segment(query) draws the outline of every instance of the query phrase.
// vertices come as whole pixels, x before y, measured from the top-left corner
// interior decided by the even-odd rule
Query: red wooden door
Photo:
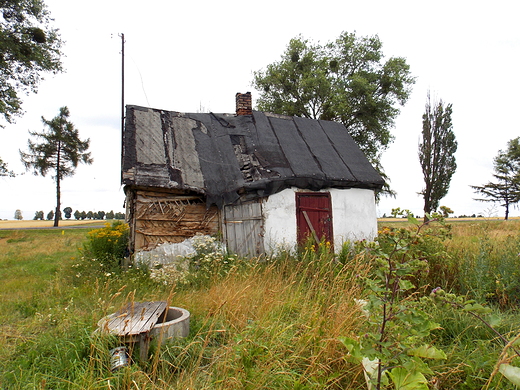
[[[319,240],[325,239],[333,245],[332,214],[331,199],[329,193],[316,193],[296,192],[296,199],[297,225],[297,239],[299,245],[303,245],[310,237]]]

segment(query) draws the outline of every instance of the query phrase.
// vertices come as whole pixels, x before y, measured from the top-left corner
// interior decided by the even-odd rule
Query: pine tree
[[[49,171],[55,172],[53,178],[56,183],[56,208],[54,214],[54,226],[57,227],[61,216],[61,182],[65,177],[73,175],[79,163],[92,164],[91,152],[87,152],[90,143],[89,139],[82,141],[79,137],[79,133],[72,122],[68,120],[70,114],[67,107],[61,107],[59,115],[48,121],[42,116],[42,123],[47,127],[47,131],[40,133],[30,132],[30,135],[41,139],[41,143],[35,143],[30,140],[28,142],[29,153],[20,151],[22,161],[27,170],[32,169],[35,175],[46,176]]]
[[[478,201],[500,203],[501,206],[505,208],[505,220],[508,220],[510,207],[520,202],[520,137],[508,141],[508,149],[505,151],[500,150],[494,161],[494,172],[493,176],[495,180],[481,186],[471,186],[475,192],[481,194],[485,198],[477,198]]]

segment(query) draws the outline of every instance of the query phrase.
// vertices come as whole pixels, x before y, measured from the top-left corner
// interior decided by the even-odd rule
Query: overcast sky
[[[396,140],[383,157],[383,165],[397,194],[396,198],[383,198],[378,207],[378,217],[397,207],[406,208],[422,216],[423,201],[417,193],[424,187],[417,152],[427,91],[453,106],[453,126],[459,146],[456,156],[458,167],[448,194],[440,203],[455,210],[455,215],[467,214],[504,215],[502,208],[474,201],[475,195],[469,186],[483,184],[491,179],[493,159],[509,140],[520,135],[520,126],[518,121],[520,80],[520,30],[518,26],[519,4],[512,0],[481,1],[441,0],[435,2],[378,0],[374,1],[323,0],[315,3],[283,0],[255,2],[233,1],[175,1],[93,0],[86,2],[63,0],[45,0],[66,44],[63,50],[66,72],[56,76],[48,75],[36,94],[24,98],[25,115],[15,123],[0,130],[0,157],[17,173],[24,172],[18,150],[27,148],[28,130],[43,131],[41,116],[50,119],[57,115],[61,106],[68,106],[74,123],[83,138],[90,138],[94,165],[78,167],[75,176],[62,181],[62,206],[87,211],[123,211],[124,196],[120,183],[121,44],[120,33],[125,33],[125,103],[183,112],[235,112],[235,92],[251,91],[254,97],[259,95],[251,86],[252,73],[279,59],[290,39],[299,35],[323,43],[337,38],[342,31],[355,32],[359,35],[380,35],[385,55],[405,57],[416,80],[410,100],[402,109],[393,130]],[[22,210],[25,219],[32,219],[37,209],[47,213],[55,207],[55,188],[51,177],[40,178],[28,173],[14,178],[1,178],[0,219],[13,219],[16,208]],[[511,215],[520,215],[516,208]]]

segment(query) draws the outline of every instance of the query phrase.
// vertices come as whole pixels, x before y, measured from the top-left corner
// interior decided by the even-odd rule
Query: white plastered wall
[[[377,233],[377,218],[374,191],[366,189],[351,189],[332,189],[321,191],[331,193],[334,242],[337,251],[345,241],[354,241],[364,239],[373,239]],[[262,205],[264,218],[264,240],[265,250],[269,253],[276,253],[282,250],[294,250],[297,239],[295,191],[301,191],[295,188],[290,188],[273,195],[266,199]]]

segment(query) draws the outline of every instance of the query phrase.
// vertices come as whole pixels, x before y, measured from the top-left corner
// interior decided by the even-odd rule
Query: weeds
[[[355,340],[368,321],[358,302],[364,298],[361,281],[377,271],[367,257],[354,255],[349,245],[334,254],[325,243],[310,245],[299,253],[283,253],[274,258],[243,259],[219,250],[218,246],[187,259],[188,278],[185,283],[167,275],[165,283],[150,278],[155,269],[131,268],[123,272],[114,260],[114,274],[100,255],[86,255],[85,237],[89,240],[99,233],[87,234],[87,229],[41,231],[0,232],[0,271],[3,277],[0,294],[0,388],[107,389],[361,389],[366,387],[362,366],[346,360],[347,348],[338,340],[341,335]],[[440,243],[432,235],[419,242],[420,257],[426,257],[430,271],[403,278],[418,286],[430,284],[428,291],[439,285],[447,291],[466,294],[465,300],[474,299],[480,285],[486,292],[482,295],[493,311],[486,315],[500,318],[492,325],[509,341],[517,335],[518,313],[506,310],[515,302],[515,283],[518,225],[495,223],[479,226],[467,223],[453,226],[451,237]],[[515,366],[510,347],[506,346],[476,319],[453,307],[441,308],[419,301],[415,305],[440,327],[421,340],[445,351],[446,359],[429,361],[430,373],[424,374],[431,389],[511,389],[515,386],[504,378],[504,367]],[[121,344],[119,340],[95,333],[98,320],[132,301],[166,300],[172,305],[188,309],[191,314],[190,335],[186,338],[151,344],[149,360],[139,363],[137,347],[133,349],[134,364],[111,373],[109,350]],[[472,276],[469,272],[479,255],[483,276],[499,274],[502,288]],[[425,289],[412,288],[401,292],[403,298],[412,300]],[[389,324],[389,340],[405,333]]]
[[[104,228],[96,229],[89,231],[88,235],[88,239],[83,248],[82,252],[86,258],[95,259],[109,263],[114,263],[118,264],[127,254],[129,230],[128,225],[120,221],[114,221],[112,224],[106,223]]]

